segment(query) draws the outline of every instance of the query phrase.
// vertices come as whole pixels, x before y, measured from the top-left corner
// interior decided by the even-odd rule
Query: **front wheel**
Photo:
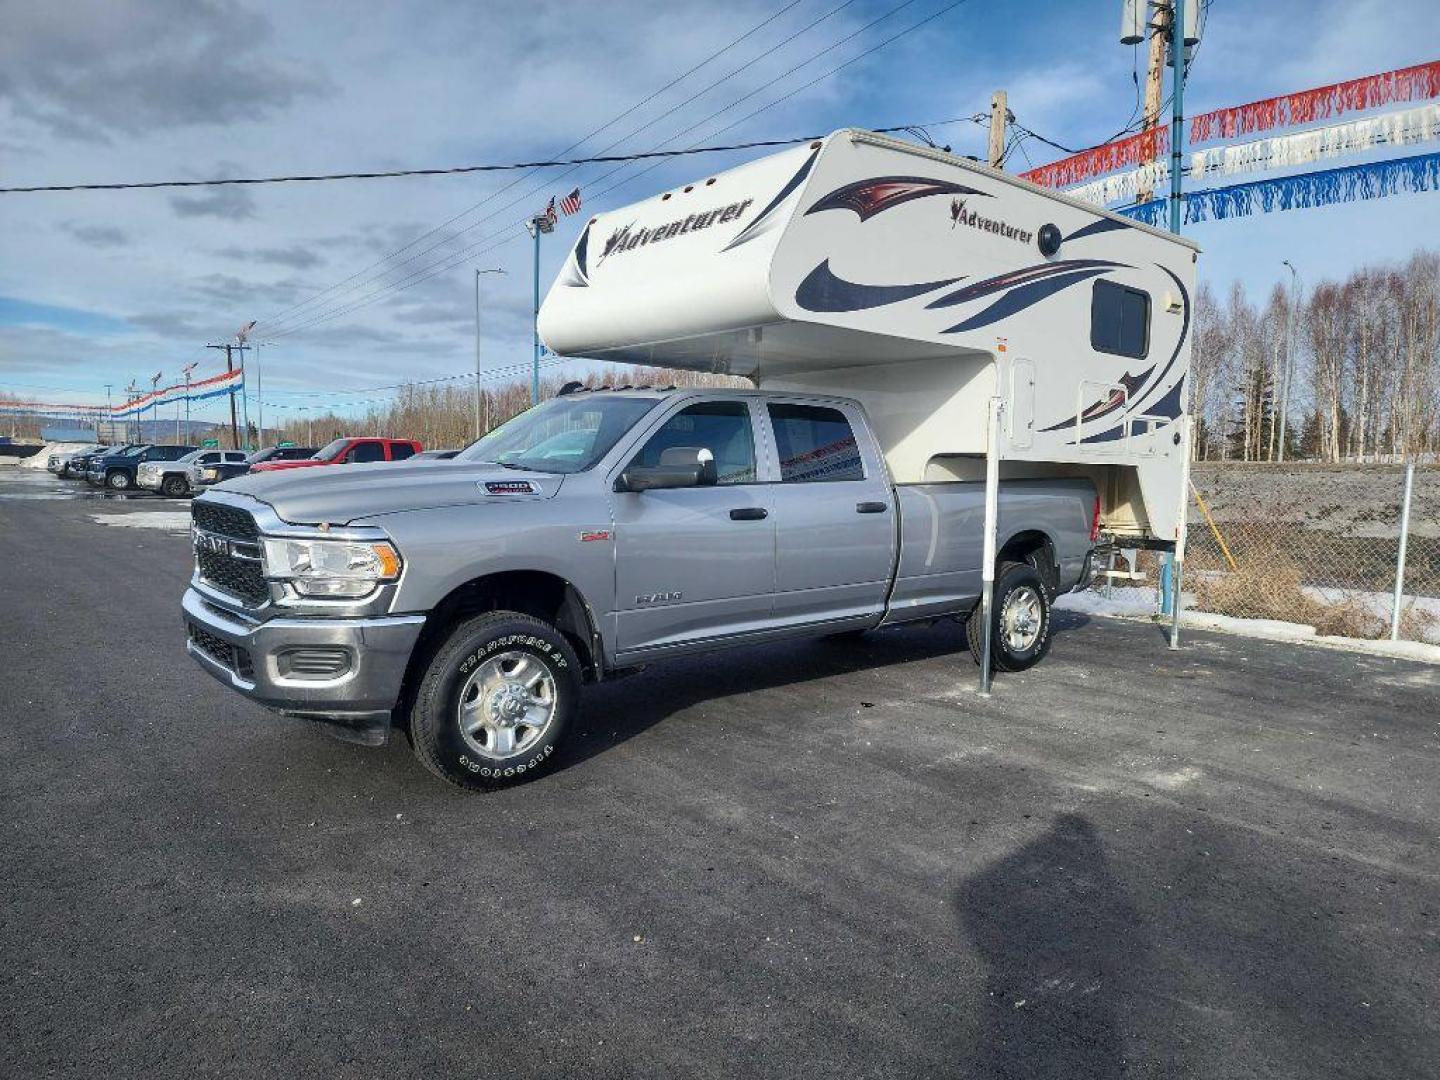
[[[162,495],[171,498],[181,498],[189,493],[189,484],[183,475],[172,473],[164,476],[160,488]]]
[[[1034,666],[1047,654],[1050,645],[1051,615],[1049,592],[1041,575],[1029,564],[1008,562],[999,566],[994,586],[992,614],[992,666],[995,671],[1020,672]],[[966,621],[966,637],[972,656],[977,664],[983,663],[983,612],[978,604]]]
[[[556,628],[529,615],[497,610],[461,623],[429,662],[411,713],[410,735],[416,756],[432,773],[457,786],[475,789],[494,787],[529,777],[548,763],[577,711],[581,682],[580,663],[571,645]]]
[[[128,489],[130,482],[126,473],[119,470],[115,470],[108,474],[106,481],[108,487],[114,490],[124,490]]]

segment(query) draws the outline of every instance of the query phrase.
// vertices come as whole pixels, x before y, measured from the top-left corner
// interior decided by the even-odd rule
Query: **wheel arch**
[[[997,566],[1010,561],[1027,563],[1037,571],[1045,582],[1052,601],[1059,588],[1060,568],[1057,545],[1053,536],[1043,529],[1031,527],[1018,530],[1006,537],[997,552]]]
[[[534,570],[509,570],[480,575],[455,587],[429,612],[408,664],[397,709],[399,719],[408,716],[414,693],[432,657],[460,622],[487,611],[510,610],[533,616],[554,625],[570,642],[579,656],[586,681],[599,681],[604,675],[604,659],[601,638],[593,610],[576,585],[556,573]]]

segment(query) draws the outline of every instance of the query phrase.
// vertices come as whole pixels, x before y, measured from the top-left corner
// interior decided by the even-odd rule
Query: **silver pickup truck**
[[[193,502],[194,576],[182,602],[188,651],[206,670],[250,699],[286,714],[324,721],[340,736],[376,745],[402,725],[425,767],[454,784],[481,788],[528,776],[551,760],[575,718],[582,686],[666,657],[793,637],[855,633],[912,621],[962,616],[973,652],[979,639],[984,484],[957,481],[893,486],[862,407],[848,399],[744,390],[571,390],[514,418],[449,461],[340,467],[246,476],[209,490]],[[1095,539],[1096,491],[1088,480],[1009,481],[1001,486],[993,661],[999,670],[1019,671],[1037,662],[1049,648],[1050,600],[1085,577]]]

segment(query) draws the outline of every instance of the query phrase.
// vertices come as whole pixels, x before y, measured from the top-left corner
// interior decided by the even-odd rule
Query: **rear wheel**
[[[189,485],[185,476],[177,473],[165,474],[162,480],[160,490],[163,495],[170,498],[181,498],[189,493]]]
[[[410,734],[416,755],[429,771],[455,785],[475,789],[499,786],[533,775],[547,764],[565,734],[578,706],[581,680],[579,659],[561,631],[541,620],[515,612],[497,610],[461,623],[430,661],[420,685],[411,714]]]
[[[998,569],[994,586],[992,617],[992,666],[995,671],[1020,672],[1034,666],[1047,654],[1050,644],[1051,619],[1050,594],[1043,577],[1030,564],[1003,563]],[[966,621],[967,642],[976,664],[983,663],[983,612],[978,604]]]
[[[126,490],[130,485],[129,477],[123,470],[114,470],[109,473],[106,478],[106,483],[108,487],[114,490]]]

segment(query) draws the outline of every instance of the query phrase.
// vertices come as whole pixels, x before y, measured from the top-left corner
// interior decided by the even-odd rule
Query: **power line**
[[[346,278],[264,320],[269,328],[277,328],[291,315],[315,304],[328,294],[352,291],[378,280],[378,276],[349,288],[345,288],[363,275],[389,262],[405,252],[473,213],[481,207],[523,182],[540,170],[532,168],[523,175],[502,186],[480,200]],[[794,0],[754,26],[643,100],[571,144],[555,157],[560,157],[572,151],[717,59],[796,6],[800,0]],[[452,240],[480,223],[476,221],[455,233],[446,236],[397,265],[402,266]],[[636,133],[645,130],[643,126],[601,148],[599,154],[607,154]],[[837,8],[784,39],[776,48],[782,47],[833,13]],[[555,182],[573,173],[578,166],[572,166],[558,176],[551,178],[550,182]],[[742,65],[720,81],[733,77],[747,65]],[[494,211],[479,220],[483,221],[494,215]],[[692,95],[682,105],[694,100],[696,95]],[[841,8],[854,0],[845,0]],[[769,55],[774,48],[760,55]],[[753,64],[758,57],[748,62]],[[717,84],[712,84],[703,93]]]
[[[322,307],[339,300],[345,295],[379,282],[387,274],[413,263],[424,256],[456,240],[507,210],[541,193],[548,186],[559,182],[582,168],[584,163],[577,163],[513,199],[405,259],[358,283],[350,284],[370,269],[378,267],[463,217],[522,182],[527,177],[522,177],[501,188],[476,204],[396,251],[372,264],[364,270],[279,313],[266,321],[267,333],[276,336],[285,323],[295,321],[301,310],[320,301]],[[604,155],[738,75],[756,63],[782,49],[851,4],[856,0],[843,0],[840,4],[828,10],[774,45],[673,106],[604,146],[599,153]],[[758,26],[714,54],[719,56],[759,28]],[[616,155],[613,160],[629,163],[630,155]],[[320,313],[313,310],[302,317],[307,320]],[[665,140],[651,149],[658,152],[669,140]],[[694,124],[684,130],[692,130],[699,124]],[[441,259],[452,257],[442,254]],[[383,292],[387,285],[376,292]],[[326,294],[333,294],[322,301]],[[915,0],[904,0],[909,4]]]
[[[480,172],[498,172],[632,161],[782,145],[793,140],[751,142],[724,146],[643,152],[541,161],[475,165],[440,168],[397,170],[381,172],[359,172],[200,180],[81,184],[0,188],[0,194],[106,190],[121,190],[236,185],[253,185],[298,182],[446,175]]]
[[[283,337],[352,312],[385,296],[411,288],[463,262],[509,242],[517,237],[507,237],[488,247],[481,246],[501,235],[497,231],[458,252],[445,256],[398,281],[378,288],[351,303],[325,311],[313,312],[299,323],[277,331],[273,329],[267,331],[271,337]],[[953,0],[924,18],[740,118],[718,129],[685,149],[698,149],[705,138],[713,138],[738,126],[813,86],[970,1]],[[733,102],[664,140],[670,142],[730,110],[740,103],[773,86],[787,77],[910,5],[915,0],[905,0],[872,21],[824,48]],[[657,162],[591,197],[599,198],[652,171],[661,162]],[[628,167],[629,161],[590,182],[598,183]],[[905,126],[882,129],[882,131],[903,131]],[[468,231],[482,223],[483,219],[461,231]],[[513,225],[506,225],[503,231],[507,232]]]

